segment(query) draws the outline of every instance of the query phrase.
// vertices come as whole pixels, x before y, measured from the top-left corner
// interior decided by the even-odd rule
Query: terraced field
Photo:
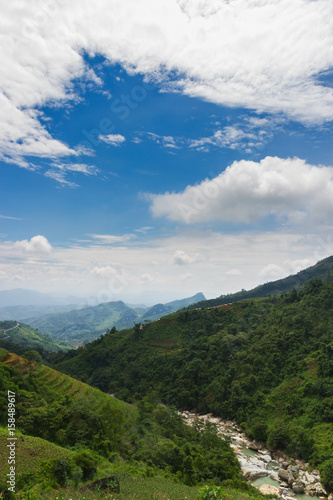
[[[56,459],[64,459],[71,456],[74,452],[61,447],[54,444],[41,438],[24,435],[17,431],[16,432],[17,439],[16,444],[16,471],[17,477],[22,474],[32,473],[39,469],[43,460]],[[6,483],[6,475],[8,471],[8,467],[7,463],[8,457],[8,451],[7,444],[8,432],[6,428],[0,427],[0,484]]]
[[[130,405],[109,396],[101,391],[90,386],[69,376],[59,372],[47,366],[43,365],[38,366],[34,365],[33,372],[34,378],[52,390],[56,391],[59,393],[68,395],[72,398],[76,398],[83,395],[87,396],[93,399],[96,405],[102,404],[107,400],[112,402],[113,406],[122,409],[127,417],[134,413],[134,408]],[[27,360],[22,357],[12,353],[6,353],[3,357],[1,362],[7,365],[16,367],[25,376],[29,376],[29,365]]]

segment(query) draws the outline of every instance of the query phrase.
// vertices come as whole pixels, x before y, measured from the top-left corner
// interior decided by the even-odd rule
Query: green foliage
[[[16,321],[0,321],[0,342],[5,344],[10,343],[21,346],[26,350],[28,349],[36,349],[38,348],[47,350],[53,352],[61,351],[63,349],[70,347],[67,343],[63,344],[55,342],[50,336],[44,334],[33,328],[23,323],[19,323]]]
[[[333,492],[333,457],[329,459],[325,461],[324,461],[320,468],[322,484],[326,488],[328,492]]]
[[[332,446],[333,400],[333,310],[329,305],[333,296],[333,282],[325,283],[317,279],[309,282],[305,287],[279,297],[241,301],[234,304],[209,309],[184,311],[164,317],[137,330],[138,337],[130,330],[98,339],[80,351],[58,356],[57,365],[61,370],[70,372],[129,402],[134,402],[153,394],[155,398],[170,406],[202,412],[211,412],[226,418],[232,418],[243,424],[248,434],[255,439],[264,441],[291,454],[319,464],[329,457]],[[191,457],[186,460],[187,480],[193,477]],[[166,458],[171,451],[165,444],[163,448]],[[178,461],[183,463],[185,459],[179,451]]]

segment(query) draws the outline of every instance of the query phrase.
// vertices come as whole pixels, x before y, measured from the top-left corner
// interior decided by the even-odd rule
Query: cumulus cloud
[[[186,265],[194,263],[198,258],[198,256],[190,257],[187,253],[182,250],[177,250],[173,255],[172,259],[172,263],[175,265]]]
[[[300,220],[299,214],[309,217],[313,220],[330,221],[333,215],[333,167],[321,167],[307,164],[304,160],[298,158],[288,159],[283,159],[276,157],[266,157],[258,163],[251,161],[236,161],[217,177],[211,180],[207,179],[195,186],[188,186],[183,192],[177,193],[154,194],[146,195],[151,204],[151,211],[155,217],[166,217],[172,220],[187,223],[197,223],[217,220],[251,224],[269,215],[280,217],[286,217],[290,221]]]
[[[28,168],[35,169],[30,156],[56,158],[81,154],[76,148],[52,137],[43,124],[43,115],[38,109],[47,104],[60,106],[69,101],[75,105],[78,99],[73,81],[89,82],[103,93],[103,82],[84,59],[83,54],[101,55],[111,62],[121,64],[128,72],[143,74],[146,79],[154,78],[164,90],[175,91],[223,105],[243,107],[260,112],[283,113],[294,119],[307,123],[322,122],[333,119],[333,89],[321,81],[321,75],[333,67],[333,5],[331,0],[275,0],[213,0],[144,0],[134,3],[130,0],[75,0],[68,2],[57,0],[45,4],[35,0],[20,2],[16,0],[2,7],[3,28],[0,43],[2,62],[0,73],[0,135],[1,159]]]
[[[221,234],[211,231],[192,231],[184,230],[177,235],[158,239],[152,237],[146,244],[128,245],[87,245],[78,243],[68,248],[53,246],[51,253],[33,253],[32,248],[37,246],[35,237],[21,242],[0,241],[1,260],[0,264],[1,288],[14,288],[23,285],[28,288],[48,291],[61,290],[67,293],[94,295],[96,301],[113,300],[129,300],[132,294],[150,293],[151,304],[158,303],[167,291],[168,296],[166,301],[193,295],[194,291],[202,291],[208,298],[237,291],[242,288],[249,289],[261,283],[296,272],[302,267],[315,264],[318,259],[332,255],[332,239],[321,240],[315,232],[303,234],[296,232],[286,232],[272,233],[251,231],[238,234]],[[194,265],[173,265],[172,258],[175,254],[180,258],[195,257],[193,249],[202,256]],[[243,275],[231,275],[226,273],[233,269],[238,269]],[[332,233],[332,227],[329,227],[327,235]],[[271,274],[281,271],[281,275]],[[184,254],[176,253],[181,249]],[[43,240],[39,240],[43,249]]]
[[[98,138],[100,140],[103,142],[104,142],[113,146],[118,146],[124,142],[126,140],[124,136],[120,134],[110,134],[106,135],[99,135]]]
[[[273,280],[285,277],[289,275],[294,274],[311,265],[311,260],[307,259],[300,259],[292,260],[288,259],[284,261],[281,265],[276,265],[278,264],[271,263],[263,267],[259,272],[260,277]]]
[[[52,247],[48,241],[47,238],[41,235],[37,235],[28,240],[27,239],[15,242],[14,247],[18,249],[22,249],[26,252],[33,254],[50,254],[52,250]]]

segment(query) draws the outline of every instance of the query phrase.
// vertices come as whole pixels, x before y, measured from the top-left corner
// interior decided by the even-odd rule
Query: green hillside
[[[68,341],[77,346],[84,342],[88,342],[98,337],[108,329],[114,326],[118,329],[125,328],[132,325],[138,318],[138,314],[121,301],[104,303],[95,306],[86,307],[81,309],[59,314],[51,314],[30,320],[30,325],[50,335],[55,339]]]
[[[53,340],[53,338],[47,335],[43,334],[37,330],[23,323],[19,323],[16,321],[0,321],[0,341],[7,342],[28,348],[36,349],[37,348],[42,348],[49,351],[57,351],[70,348],[69,343],[63,342],[59,343]]]
[[[165,304],[157,304],[147,310],[138,317],[140,321],[147,319],[151,320],[155,320],[165,315],[170,314],[177,311],[182,308],[206,299],[202,293],[198,293],[192,297],[180,300],[176,300]]]
[[[306,269],[301,271],[295,275],[292,275],[283,279],[278,280],[266,283],[248,291],[244,290],[232,294],[222,295],[218,298],[201,301],[189,306],[188,309],[213,307],[224,304],[232,303],[240,300],[267,297],[274,295],[280,295],[284,293],[289,293],[294,290],[300,290],[309,280],[317,278],[326,282],[333,280],[333,256],[331,256]]]
[[[17,490],[36,492],[36,498],[55,498],[55,492],[60,498],[59,487],[71,487],[69,498],[80,498],[77,488],[93,479],[115,475],[121,480],[122,495],[118,498],[128,499],[167,498],[177,500],[177,490],[189,499],[198,499],[198,487],[208,482],[223,485],[230,494],[230,500],[256,498],[262,498],[261,494],[242,480],[238,462],[227,441],[218,437],[215,428],[208,427],[200,432],[184,424],[176,411],[166,407],[152,398],[141,401],[135,406],[125,403],[71,377],[46,366],[30,363],[24,358],[0,348],[0,445],[6,437],[8,390],[16,394],[16,423],[17,451],[20,455],[17,464]],[[6,451],[3,446],[0,455],[0,493],[5,487],[4,483],[8,468]],[[99,492],[91,498],[109,498]],[[150,479],[137,482],[137,478]]]
[[[250,437],[263,441],[274,447],[283,449],[291,455],[299,456],[322,468],[333,466],[333,282],[326,283],[316,279],[309,282],[302,290],[269,298],[243,301],[210,309],[190,310],[166,316],[143,327],[116,334],[108,334],[82,349],[58,356],[57,367],[107,391],[112,391],[119,397],[131,402],[150,394],[160,398],[166,404],[189,410],[195,408],[200,412],[211,412],[225,418],[236,419],[245,429]]]
[[[30,319],[29,323],[32,327],[37,328],[45,333],[50,335],[57,341],[63,340],[68,341],[74,346],[94,340],[109,329],[114,327],[118,330],[132,327],[133,323],[145,320],[154,320],[164,315],[178,310],[204,298],[203,293],[199,293],[194,296],[186,299],[178,300],[165,304],[158,304],[150,308],[143,309],[139,308],[134,309],[128,306],[122,301],[103,303],[96,306],[92,306],[72,311],[66,313],[52,314]]]

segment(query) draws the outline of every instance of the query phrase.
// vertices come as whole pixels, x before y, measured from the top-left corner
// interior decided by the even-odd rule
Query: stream
[[[309,465],[303,461],[299,460],[292,460],[281,451],[273,451],[264,447],[261,443],[254,442],[248,439],[235,422],[223,420],[210,414],[204,415],[200,415],[186,411],[179,414],[187,425],[193,426],[196,420],[200,420],[206,424],[214,424],[219,434],[230,438],[231,442],[231,446],[235,452],[241,466],[242,472],[246,480],[259,489],[262,493],[279,495],[284,500],[326,500],[328,495],[320,482],[319,470],[311,470]],[[333,500],[333,496],[329,495],[328,500]]]

